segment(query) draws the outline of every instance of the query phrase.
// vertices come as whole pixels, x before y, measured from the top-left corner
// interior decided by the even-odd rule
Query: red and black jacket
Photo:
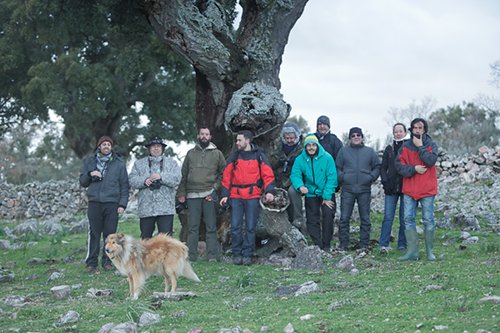
[[[270,193],[274,192],[274,174],[267,157],[260,147],[253,145],[251,151],[234,151],[229,157],[223,173],[222,184],[222,197],[226,197],[242,199],[249,199],[260,198],[263,193]]]
[[[437,173],[435,164],[438,156],[438,148],[428,135],[423,134],[423,146],[416,148],[411,139],[404,143],[400,150],[395,162],[396,168],[399,174],[403,175],[403,183],[402,192],[416,200],[419,200],[425,197],[434,196],[438,193]],[[429,169],[423,174],[418,174],[415,169],[415,165],[424,165]]]

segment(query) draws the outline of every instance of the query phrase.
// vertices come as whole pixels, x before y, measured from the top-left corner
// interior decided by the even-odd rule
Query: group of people
[[[117,230],[118,217],[127,207],[130,188],[138,190],[138,210],[141,239],[151,238],[155,230],[172,235],[176,200],[188,207],[188,231],[187,244],[191,262],[199,259],[198,246],[200,222],[204,222],[206,229],[207,261],[216,261],[221,258],[217,236],[217,205],[230,206],[232,262],[237,265],[251,265],[255,246],[255,232],[260,206],[259,200],[273,201],[276,186],[287,190],[290,201],[288,212],[289,221],[309,235],[314,244],[326,251],[331,250],[336,209],[336,193],[340,193],[339,250],[348,250],[350,244],[349,231],[353,206],[357,202],[361,222],[359,248],[369,249],[371,228],[370,215],[371,185],[380,175],[385,193],[385,209],[379,248],[384,252],[390,251],[389,241],[398,200],[400,201],[398,248],[407,251],[402,260],[418,260],[418,236],[416,230],[416,206],[422,205],[427,258],[434,261],[432,250],[434,235],[433,202],[438,190],[435,163],[437,159],[437,147],[427,134],[427,122],[420,118],[413,120],[410,127],[411,137],[407,139],[406,127],[400,123],[393,126],[394,142],[385,149],[381,162],[374,150],[364,145],[362,128],[354,127],[349,130],[349,142],[344,146],[339,138],[330,131],[330,120],[326,115],[317,119],[316,132],[303,136],[295,123],[286,123],[281,131],[282,148],[270,160],[263,149],[254,144],[252,131],[242,130],[236,134],[235,149],[226,160],[222,152],[213,144],[209,127],[199,127],[196,146],[188,151],[181,168],[174,160],[164,154],[166,145],[160,137],[154,137],[145,145],[149,154],[135,162],[128,176],[124,161],[112,150],[114,142],[108,135],[98,139],[94,155],[84,160],[80,175],[80,184],[87,188],[89,229],[88,250],[86,260],[86,272],[97,272],[101,240]],[[101,264],[105,271],[113,268],[103,248]],[[305,219],[302,213],[305,205]]]
[[[371,195],[371,186],[380,175],[385,195],[384,216],[379,243],[381,253],[385,254],[392,249],[389,245],[393,223],[399,201],[399,228],[397,244],[398,249],[407,252],[399,259],[404,260],[418,260],[418,237],[416,229],[416,207],[421,204],[427,260],[435,260],[433,249],[435,224],[434,219],[434,199],[437,192],[437,177],[435,164],[437,160],[438,152],[437,146],[427,134],[428,128],[427,122],[421,118],[415,118],[410,125],[410,138],[405,124],[397,123],[393,126],[393,142],[385,148],[381,162],[374,150],[364,145],[364,137],[362,129],[358,127],[350,128],[348,142],[345,147],[337,136],[330,132],[330,119],[326,116],[321,116],[317,119],[316,132],[308,135],[303,139],[297,126],[292,123],[285,124],[281,132],[282,148],[274,164],[277,177],[277,186],[287,189],[290,201],[288,212],[289,221],[299,228],[304,225],[314,244],[326,251],[330,250],[333,234],[336,205],[335,193],[340,193],[339,250],[344,251],[348,250],[350,245],[350,222],[355,202],[361,219],[360,230],[359,249],[365,250],[369,248],[371,227],[370,215]],[[305,203],[305,222],[302,214],[302,195]]]

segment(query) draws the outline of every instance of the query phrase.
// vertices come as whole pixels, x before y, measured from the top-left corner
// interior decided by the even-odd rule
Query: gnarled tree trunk
[[[198,125],[207,124],[215,134],[214,141],[224,152],[228,152],[232,144],[232,137],[226,134],[226,127],[233,132],[243,128],[253,130],[257,137],[257,143],[267,148],[267,144],[279,132],[270,130],[280,127],[288,116],[290,109],[279,93],[280,85],[279,74],[282,57],[291,30],[303,11],[308,0],[240,0],[241,12],[241,20],[236,31],[233,25],[236,15],[237,0],[199,0],[195,1],[175,0],[142,0],[147,16],[156,32],[166,45],[181,55],[194,66],[196,77],[196,117]],[[246,84],[259,84],[258,96],[251,97],[238,91]],[[237,95],[243,103],[232,104],[239,110],[232,110],[233,118],[229,118],[226,113],[231,100]],[[276,96],[261,103],[253,103],[261,94]],[[274,104],[267,104],[270,100]],[[262,138],[265,133],[266,139]]]

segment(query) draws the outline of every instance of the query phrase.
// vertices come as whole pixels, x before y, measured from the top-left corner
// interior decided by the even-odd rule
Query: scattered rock
[[[188,313],[184,310],[181,310],[176,312],[171,315],[172,318],[181,318],[186,316],[187,314]]]
[[[498,296],[487,296],[482,298],[478,301],[481,303],[487,302],[491,302],[495,304],[496,304],[500,303],[500,297]]]
[[[318,284],[313,281],[308,281],[301,285],[297,291],[295,292],[294,296],[299,296],[317,291],[319,289]]]
[[[7,305],[14,307],[23,307],[31,301],[29,299],[22,296],[17,296],[11,295],[13,296],[8,296],[5,298],[4,299],[4,303]]]
[[[330,311],[330,312],[338,309],[344,306],[352,303],[351,300],[347,299],[349,300],[338,301],[333,303],[328,306],[328,311]]]
[[[89,288],[86,294],[87,297],[102,297],[111,296],[113,292],[111,289],[103,289]]]
[[[50,290],[55,298],[58,299],[64,299],[70,296],[71,292],[71,287],[68,285],[62,285],[60,286],[56,286],[51,288]]]
[[[465,231],[462,231],[460,237],[460,239],[465,240],[471,237],[471,234]]]
[[[448,328],[448,326],[442,325],[435,325],[433,328],[436,330],[440,331],[441,330],[447,330]]]
[[[336,265],[337,268],[348,271],[353,270],[351,269],[355,268],[354,264],[354,260],[352,256],[351,255],[347,255],[339,261]]]
[[[302,251],[297,251],[295,258],[293,258],[291,266],[292,268],[305,269],[315,271],[324,269],[324,264],[322,258],[323,251],[322,251],[316,246],[307,246],[309,247],[304,247]]]
[[[478,243],[479,239],[480,238],[476,236],[472,236],[468,238],[464,240],[463,239],[462,245],[468,245]]]
[[[190,333],[202,333],[203,331],[201,327],[196,327],[191,329],[187,332]]]
[[[97,333],[108,333],[117,325],[114,323],[107,323],[101,327]]]
[[[304,321],[312,319],[314,316],[311,314],[307,314],[300,317],[301,322],[302,321]]]
[[[284,331],[284,333],[296,333],[294,326],[290,323],[289,323],[285,326]]]
[[[149,312],[143,312],[139,319],[139,325],[142,326],[149,326],[160,322],[160,315],[158,314],[153,313]]]
[[[154,292],[153,295],[153,299],[156,300],[164,300],[175,301],[179,301],[184,299],[197,297],[196,293],[190,292]]]
[[[127,323],[122,323],[115,326],[108,332],[110,333],[137,333],[138,329],[136,324],[133,322],[125,322]]]
[[[234,328],[229,328],[231,329],[224,328],[219,330],[218,333],[242,333],[242,331],[240,327],[236,327]]]
[[[428,285],[424,288],[424,291],[443,290],[444,289],[443,286],[439,285]]]
[[[0,268],[0,283],[9,282],[13,281],[15,279],[15,275],[14,273],[7,270],[3,269]]]
[[[79,313],[71,310],[72,311],[68,311],[67,313],[60,317],[58,321],[55,325],[57,327],[59,327],[68,324],[75,323],[79,321],[80,317]]]
[[[9,240],[7,240],[1,239],[0,242],[0,250],[9,250],[11,249],[11,245]]]
[[[65,275],[61,272],[55,271],[57,272],[51,272],[53,273],[49,276],[48,281],[49,282],[55,281],[55,280],[59,279]]]

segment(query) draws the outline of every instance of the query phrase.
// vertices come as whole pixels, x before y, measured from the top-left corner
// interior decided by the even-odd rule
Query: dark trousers
[[[341,213],[339,229],[340,248],[345,249],[349,248],[350,237],[349,233],[350,229],[350,220],[355,202],[357,202],[361,222],[360,229],[360,247],[365,248],[369,247],[371,226],[370,217],[371,192],[355,193],[343,191],[341,197]]]
[[[327,206],[322,204],[324,198],[318,197],[306,197],[305,200],[307,230],[314,244],[318,246],[321,249],[326,250],[330,248],[333,235],[335,210],[335,207],[332,209]],[[335,204],[335,196],[332,199]]]
[[[218,259],[218,251],[216,219],[216,209],[214,201],[208,201],[204,198],[194,198],[192,199],[187,199],[188,207],[188,230],[187,243],[189,250],[189,257],[191,261],[195,261],[198,257],[198,245],[200,224],[202,216],[205,224],[206,232],[207,259]]]
[[[116,233],[118,221],[118,203],[109,203],[89,202],[88,211],[89,226],[88,243],[88,249],[85,262],[87,266],[97,267],[100,248],[101,246],[101,234],[104,243],[107,236],[113,233]],[[104,266],[111,263],[105,252],[103,244],[101,265]]]
[[[255,247],[255,231],[260,207],[259,206],[259,198],[254,199],[231,199],[231,219],[232,253],[233,257],[252,257]]]
[[[164,233],[172,236],[173,230],[173,215],[161,215],[159,216],[146,217],[140,218],[141,239],[147,239],[152,237],[156,226],[158,227],[158,233]]]

